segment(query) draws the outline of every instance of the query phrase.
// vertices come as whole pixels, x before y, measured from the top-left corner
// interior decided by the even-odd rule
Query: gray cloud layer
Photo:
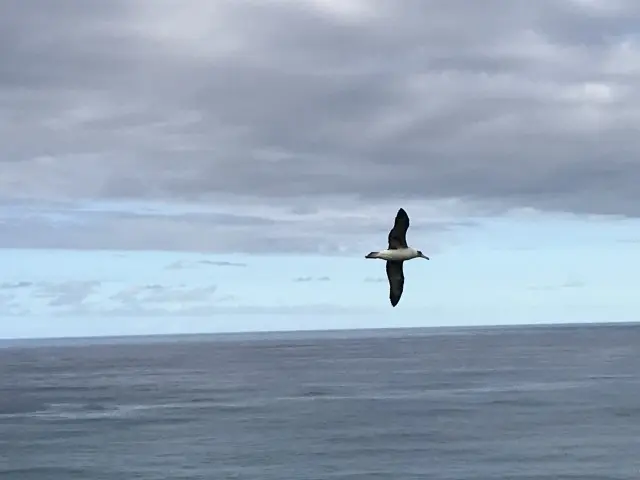
[[[399,202],[460,199],[468,206],[490,203],[496,208],[530,207],[568,212],[640,216],[640,141],[636,138],[640,117],[640,45],[635,34],[640,17],[640,4],[627,0],[594,1],[574,0],[487,0],[483,2],[408,0],[398,9],[397,2],[356,0],[255,2],[187,0],[181,2],[117,0],[98,5],[69,0],[52,3],[7,1],[0,6],[0,151],[0,195],[6,200],[145,199],[206,202],[230,208],[242,200],[257,205],[286,205],[290,214],[303,214],[347,196],[355,212],[365,201],[388,205],[391,216]],[[180,221],[186,232],[200,221],[193,218]],[[99,239],[98,227],[77,234]],[[120,244],[138,243],[129,230]],[[152,218],[143,223],[141,237],[151,228]]]

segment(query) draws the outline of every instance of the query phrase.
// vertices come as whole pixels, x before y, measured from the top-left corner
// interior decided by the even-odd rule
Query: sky
[[[640,307],[635,278],[640,268],[640,35],[640,3],[629,0],[442,0],[361,0],[114,0],[97,4],[80,0],[32,1],[6,0],[0,9],[0,338],[269,330],[635,321]],[[405,263],[405,292],[397,308],[390,307],[383,261],[363,259],[368,252],[386,247],[387,233],[400,206],[411,216],[408,242],[432,258]]]

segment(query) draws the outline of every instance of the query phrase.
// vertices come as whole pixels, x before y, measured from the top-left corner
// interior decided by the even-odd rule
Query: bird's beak
[[[423,258],[429,260],[431,259],[427,256],[423,254],[422,253],[421,258]]]

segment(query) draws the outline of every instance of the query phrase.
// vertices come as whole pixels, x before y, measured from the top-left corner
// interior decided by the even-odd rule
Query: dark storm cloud
[[[640,216],[640,145],[636,132],[640,109],[640,45],[635,37],[640,4],[626,0],[606,2],[578,0],[487,0],[482,2],[407,0],[400,9],[394,1],[285,1],[277,2],[195,1],[114,1],[92,6],[79,0],[21,2],[10,0],[0,6],[0,154],[0,193],[6,200],[121,199],[191,200],[233,208],[238,198],[252,198],[255,205],[294,205],[301,216],[344,195],[353,197],[353,212],[367,203],[461,199],[469,208],[489,202],[497,210],[518,207]],[[135,241],[116,230],[110,243],[143,248],[174,242],[191,249],[195,239],[156,240],[151,235],[154,226],[142,221]],[[263,225],[254,216],[253,239],[274,236],[269,250],[279,249],[275,224]],[[96,230],[79,234],[78,245],[101,241]],[[198,217],[184,220],[203,229]]]

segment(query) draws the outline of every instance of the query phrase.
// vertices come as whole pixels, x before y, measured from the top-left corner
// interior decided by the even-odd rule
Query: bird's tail
[[[378,258],[379,258],[379,252],[375,252],[376,251],[372,252],[368,253],[365,258],[373,259]]]

